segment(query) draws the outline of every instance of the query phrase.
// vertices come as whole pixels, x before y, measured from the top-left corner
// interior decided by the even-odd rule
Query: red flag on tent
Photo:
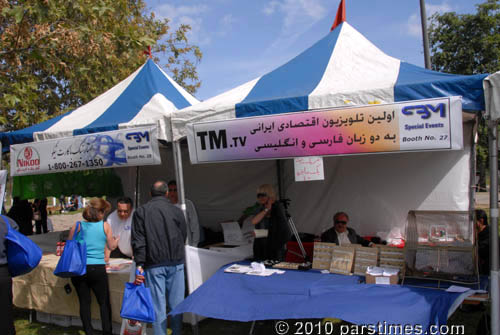
[[[341,1],[338,8],[335,20],[332,26],[330,31],[332,31],[339,25],[343,22],[346,21],[345,4],[345,0],[341,0]]]
[[[144,54],[148,55],[149,58],[152,58],[151,47],[152,46],[148,46],[147,50],[143,52]]]

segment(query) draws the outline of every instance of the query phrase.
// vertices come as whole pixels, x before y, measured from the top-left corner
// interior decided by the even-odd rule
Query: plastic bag
[[[39,263],[42,257],[42,252],[39,246],[30,239],[24,235],[11,228],[9,221],[4,215],[0,215],[7,226],[8,231],[4,238],[7,240],[7,256],[9,273],[14,277],[28,273],[34,269]]]
[[[80,241],[79,238],[83,233],[83,229],[80,222],[77,222],[74,234],[72,240],[67,240],[64,248],[63,252],[54,272],[55,275],[61,277],[65,278],[77,276],[81,276],[86,274],[86,245],[84,241]],[[80,225],[80,231],[77,230]]]
[[[125,287],[120,315],[123,318],[131,320],[136,320],[148,323],[153,323],[156,319],[150,289],[144,286],[144,284],[138,285],[129,282],[125,283]]]

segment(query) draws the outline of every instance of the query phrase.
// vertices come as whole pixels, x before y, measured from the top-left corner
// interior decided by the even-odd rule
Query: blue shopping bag
[[[78,220],[76,224],[75,232],[71,240],[67,240],[63,252],[53,273],[57,276],[65,278],[77,276],[81,276],[86,274],[86,262],[87,256],[86,247],[86,243],[79,238],[83,235],[83,228]],[[79,226],[80,230],[78,231]]]
[[[6,223],[8,231],[5,237],[7,241],[7,250],[8,270],[12,277],[22,275],[30,272],[38,265],[42,257],[42,251],[39,246],[30,239],[21,233],[13,229],[10,225],[7,218],[3,215],[1,215],[2,219]]]
[[[125,319],[135,320],[148,323],[153,323],[156,319],[150,289],[144,286],[144,284],[136,285],[128,281],[125,285],[120,316]]]

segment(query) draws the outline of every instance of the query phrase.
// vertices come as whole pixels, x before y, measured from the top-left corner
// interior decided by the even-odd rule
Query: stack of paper
[[[369,266],[366,271],[366,273],[371,275],[374,276],[382,276],[384,271],[384,269],[379,267],[373,266]]]
[[[275,273],[278,274],[282,274],[285,272],[281,270],[267,269],[262,263],[252,262],[250,266],[240,265],[238,264],[234,264],[225,269],[224,272],[229,273],[235,273],[251,275],[258,276],[269,276]]]
[[[391,268],[383,268],[383,276],[387,276],[398,275],[399,271],[399,269]]]
[[[399,269],[384,267],[379,267],[371,266],[367,268],[366,273],[367,274],[374,276],[384,276],[389,277],[394,275],[398,275],[399,271]]]

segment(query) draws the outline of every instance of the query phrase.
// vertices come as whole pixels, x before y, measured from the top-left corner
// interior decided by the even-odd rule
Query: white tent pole
[[[498,217],[499,217],[498,202],[498,121],[489,121],[488,128],[489,126],[489,150],[490,172],[490,263],[491,297],[491,335],[500,335],[500,329],[499,325],[500,321],[500,301],[499,270],[499,249],[498,242],[499,238],[498,231]]]
[[[178,201],[180,205],[186,219],[187,217],[185,199],[184,185],[182,165],[182,158],[181,154],[180,141],[174,141],[173,144],[173,152],[175,169],[177,188],[178,195],[179,199]],[[188,235],[188,240],[190,237]]]
[[[136,168],[136,178],[134,194],[135,208],[139,207],[140,195],[140,187],[139,189],[140,183],[139,185],[140,179],[140,168],[138,165]]]

